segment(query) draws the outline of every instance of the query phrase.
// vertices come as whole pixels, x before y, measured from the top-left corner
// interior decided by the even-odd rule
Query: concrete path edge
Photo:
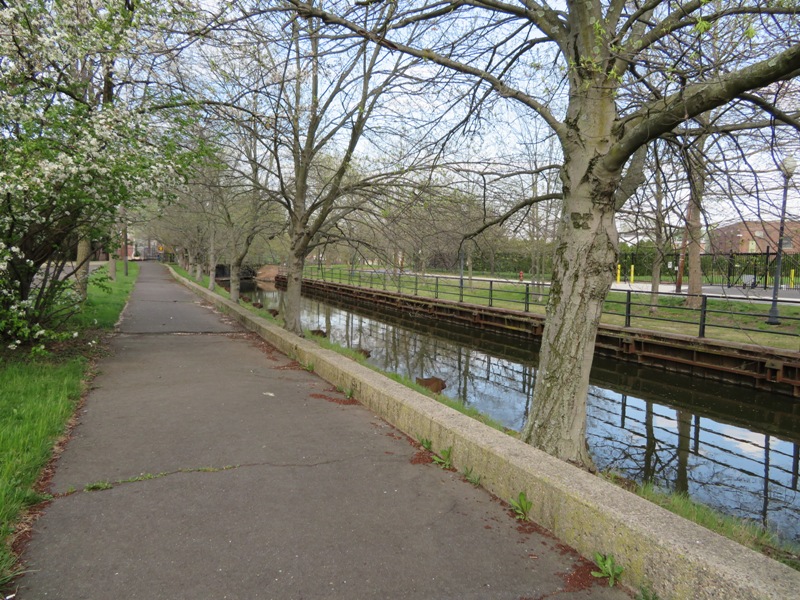
[[[682,518],[604,480],[554,458],[518,440],[482,424],[396,382],[348,358],[295,335],[244,308],[184,278],[170,269],[176,280],[262,338],[342,391],[350,391],[362,404],[413,439],[431,439],[434,453],[452,446],[452,465],[460,471],[468,468],[481,477],[481,486],[502,499],[516,498],[522,490],[533,503],[531,519],[593,562],[595,553],[612,554],[617,564],[625,568],[621,581],[634,590],[647,587],[664,599],[709,599],[716,598],[761,599],[783,599],[794,597],[800,587],[800,573],[782,564]]]

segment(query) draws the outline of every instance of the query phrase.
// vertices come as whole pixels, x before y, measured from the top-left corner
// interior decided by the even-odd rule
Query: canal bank
[[[454,466],[481,476],[481,484],[500,498],[517,497],[522,490],[533,500],[532,517],[538,523],[591,559],[595,552],[614,555],[616,562],[626,568],[623,581],[635,589],[647,584],[663,598],[790,598],[800,586],[800,573],[678,517],[603,480],[551,458],[509,436],[486,427],[355,362],[288,333],[267,320],[196,285],[182,280],[187,286],[303,364],[313,366],[315,372],[343,390],[349,391],[363,404],[415,439],[430,439],[436,453],[451,448]]]

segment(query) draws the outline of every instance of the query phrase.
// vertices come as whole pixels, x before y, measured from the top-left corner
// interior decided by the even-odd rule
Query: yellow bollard
[[[792,288],[793,289],[795,285],[794,281],[795,279],[795,271],[796,270],[792,269],[790,271],[790,288]]]
[[[634,265],[631,265],[630,270],[630,283],[633,284],[634,282]]]
[[[618,262],[617,267],[616,282],[619,283],[620,283],[621,279],[621,266]]]

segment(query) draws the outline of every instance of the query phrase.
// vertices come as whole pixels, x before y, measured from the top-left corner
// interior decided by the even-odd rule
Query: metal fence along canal
[[[749,289],[722,288],[716,293],[699,296],[696,308],[685,306],[686,295],[660,291],[655,299],[649,291],[626,290],[610,292],[604,304],[602,323],[666,332],[795,350],[800,350],[800,295],[791,291],[797,298],[779,299],[780,325],[766,324],[769,310],[768,297]],[[460,277],[451,275],[424,275],[387,270],[355,270],[339,268],[308,267],[304,274],[305,278],[436,299],[448,300],[490,307],[503,308],[544,315],[550,288],[547,282],[514,281],[497,279]]]

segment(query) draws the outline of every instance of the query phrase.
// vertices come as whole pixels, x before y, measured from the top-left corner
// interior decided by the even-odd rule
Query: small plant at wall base
[[[482,476],[474,473],[472,467],[468,467],[463,471],[463,475],[466,481],[475,486],[479,486]]]
[[[422,438],[421,440],[420,438],[420,444],[422,448],[430,452],[432,452],[432,442],[431,440],[426,438]]]
[[[644,585],[637,594],[635,598],[637,600],[660,600],[658,595],[654,592],[648,587]]]
[[[609,587],[613,587],[617,580],[623,572],[624,568],[616,564],[613,555],[604,555],[598,552],[595,555],[595,561],[600,570],[590,572],[594,577],[601,578],[608,578]]]
[[[527,497],[523,490],[516,499],[510,498],[509,502],[515,514],[516,519],[526,521],[530,520],[530,510],[532,507],[532,502]]]
[[[452,446],[451,446],[441,451],[441,456],[434,455],[432,459],[434,463],[440,466],[441,468],[446,470],[452,468],[452,459],[451,461]]]

